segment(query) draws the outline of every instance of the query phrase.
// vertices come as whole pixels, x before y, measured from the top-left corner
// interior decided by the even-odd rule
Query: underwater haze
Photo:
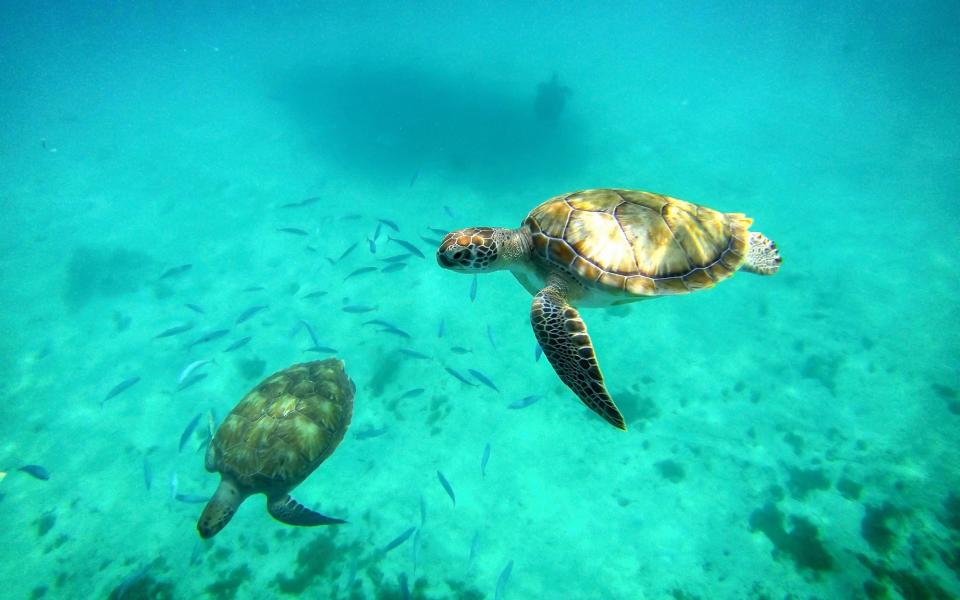
[[[794,2],[0,2],[0,507],[4,525],[0,570],[3,598],[647,599],[960,598],[960,6],[955,2]],[[445,232],[468,226],[518,227],[530,210],[554,195],[595,188],[644,189],[748,217],[778,245],[785,262],[773,278],[738,274],[709,291],[583,311],[609,389],[629,426],[621,432],[587,409],[538,353],[530,321],[531,296],[507,271],[472,276],[440,268],[433,254]],[[341,358],[356,388],[352,423],[337,450],[292,493],[302,505],[348,523],[312,529],[272,520],[260,495],[249,499],[217,537],[201,541],[196,521],[220,480],[203,465],[212,431],[255,384],[293,364],[333,357]]]

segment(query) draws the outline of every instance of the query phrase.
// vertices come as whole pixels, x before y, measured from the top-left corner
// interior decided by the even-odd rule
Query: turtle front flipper
[[[268,511],[276,520],[290,525],[301,526],[312,526],[341,524],[347,522],[343,520],[329,517],[310,510],[297,502],[289,494],[268,501]]]
[[[626,430],[624,418],[607,391],[586,326],[576,309],[568,304],[561,287],[554,280],[534,296],[531,311],[531,323],[540,346],[559,377],[581,400],[586,406],[619,429]]]

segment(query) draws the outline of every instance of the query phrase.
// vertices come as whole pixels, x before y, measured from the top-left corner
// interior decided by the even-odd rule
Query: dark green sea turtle
[[[331,454],[343,438],[351,420],[355,387],[346,374],[342,360],[331,359],[294,365],[270,376],[250,391],[225,418],[208,447],[205,463],[208,471],[221,473],[221,482],[215,494],[206,506],[196,526],[202,538],[212,537],[227,524],[240,504],[250,495],[258,493],[266,494],[268,511],[277,520],[291,525],[308,526],[335,524],[344,521],[321,515],[304,507],[290,497],[289,492],[299,484]]]
[[[626,429],[624,419],[608,393],[585,325],[575,307],[611,306],[666,295],[683,294],[712,287],[741,270],[768,276],[776,273],[782,263],[776,245],[760,233],[747,231],[753,220],[739,213],[724,213],[670,197],[646,192],[614,189],[597,189],[556,196],[535,207],[517,229],[474,227],[447,233],[436,252],[440,266],[459,272],[484,272],[508,269],[534,297],[531,309],[531,321],[537,340],[559,377],[588,407],[618,428]]]

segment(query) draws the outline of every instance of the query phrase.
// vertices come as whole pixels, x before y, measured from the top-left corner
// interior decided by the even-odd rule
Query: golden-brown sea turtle
[[[440,266],[460,272],[485,272],[508,268],[533,297],[531,320],[537,341],[562,381],[590,408],[618,428],[626,429],[624,419],[607,391],[586,326],[575,307],[611,306],[664,295],[682,294],[709,288],[732,275],[739,269],[763,275],[774,275],[782,262],[775,244],[762,234],[748,231],[753,220],[740,213],[725,213],[663,195],[619,189],[596,189],[555,196],[532,210],[518,229],[474,227],[447,233],[436,252]]]
[[[229,522],[240,503],[253,493],[266,494],[268,511],[275,519],[291,525],[308,526],[336,524],[345,521],[324,516],[305,508],[290,497],[289,492],[300,483],[331,454],[343,438],[351,420],[355,387],[346,374],[342,360],[330,359],[294,365],[270,376],[250,391],[225,418],[209,445],[205,460],[207,471],[220,471],[221,481],[215,494],[206,506],[196,526],[202,538],[212,537]]]

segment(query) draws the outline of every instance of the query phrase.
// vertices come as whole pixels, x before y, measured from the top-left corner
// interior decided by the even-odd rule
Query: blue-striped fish
[[[148,458],[144,456],[143,463],[143,472],[145,488],[149,491],[151,489],[153,478],[153,473],[152,466]]]
[[[535,362],[538,362],[540,358],[542,355],[542,349],[538,342],[535,345],[535,352],[534,350],[535,358]]]
[[[438,469],[437,476],[439,481],[441,485],[451,499],[455,507],[456,501],[454,491],[451,485],[443,474]]]
[[[329,293],[323,290],[319,290],[307,294],[301,297],[303,299],[312,299],[321,297],[325,296]]]
[[[193,311],[199,314],[205,314],[205,312],[203,308],[196,304],[192,303],[188,303],[184,304],[184,306]]]
[[[400,352],[407,356],[414,358],[421,359],[427,359],[431,358],[427,355],[409,348],[401,348]]]
[[[321,345],[317,336],[314,330],[310,324],[301,318],[300,323],[308,333],[311,339],[312,347],[320,347]]]
[[[477,292],[478,275],[474,274],[470,287],[469,296],[472,303],[476,300]]]

